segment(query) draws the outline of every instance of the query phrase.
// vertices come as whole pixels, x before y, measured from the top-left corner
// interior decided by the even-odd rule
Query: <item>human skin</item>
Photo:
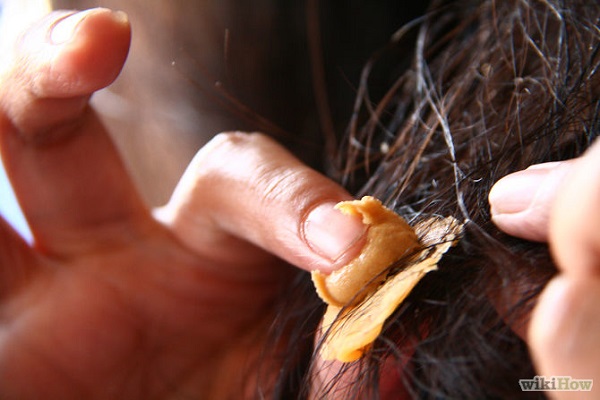
[[[3,161],[34,237],[32,245],[23,241],[4,220],[0,221],[0,309],[2,313],[0,340],[0,399],[93,399],[237,398],[255,388],[244,385],[245,367],[256,359],[264,344],[271,315],[270,305],[286,286],[293,265],[306,270],[332,271],[359,252],[364,229],[360,221],[333,211],[333,204],[351,197],[344,189],[307,167],[265,135],[234,133],[219,135],[196,155],[167,206],[152,211],[142,202],[109,136],[88,102],[92,93],[112,83],[126,59],[131,33],[126,15],[98,9],[77,14],[55,12],[31,28],[18,43],[12,65],[2,73],[0,88],[0,145]]]
[[[545,376],[570,376],[575,379],[600,379],[600,272],[600,209],[600,142],[593,145],[582,157],[564,162],[537,165],[532,168],[509,175],[498,182],[490,193],[490,201],[494,222],[507,233],[528,239],[548,242],[559,269],[557,276],[551,280],[542,293],[532,315],[528,332],[528,342],[538,373]],[[557,399],[581,398],[582,392],[549,392],[550,397]]]

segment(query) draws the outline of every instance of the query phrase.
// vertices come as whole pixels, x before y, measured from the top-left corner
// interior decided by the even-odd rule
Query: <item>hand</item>
[[[494,222],[508,233],[531,240],[548,241],[552,252],[559,268],[559,273],[544,290],[533,313],[529,329],[528,340],[539,374],[546,376],[569,376],[575,379],[595,379],[598,384],[600,375],[600,142],[596,142],[581,158],[565,162],[542,164],[508,176],[497,183],[489,195]],[[581,398],[582,392],[557,392],[547,393],[558,399]]]
[[[222,134],[201,150],[188,169],[169,204],[152,213],[140,199],[113,144],[88,102],[92,93],[110,84],[117,76],[127,56],[131,28],[125,15],[101,9],[78,13],[53,13],[28,31],[18,45],[12,67],[3,73],[0,88],[0,146],[2,157],[35,239],[30,247],[4,221],[0,221],[0,399],[211,398],[239,397],[253,387],[243,386],[247,366],[258,359],[270,321],[271,304],[286,286],[291,269],[285,261],[305,269],[331,270],[359,251],[356,239],[365,232],[361,223],[332,210],[332,204],[351,197],[341,188],[305,166],[274,142],[262,135]]]

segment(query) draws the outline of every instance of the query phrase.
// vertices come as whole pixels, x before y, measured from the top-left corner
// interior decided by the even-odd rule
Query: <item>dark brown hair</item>
[[[360,370],[345,398],[378,398],[383,365],[398,369],[398,393],[405,391],[413,398],[520,398],[539,397],[543,394],[522,392],[517,380],[536,375],[525,343],[515,332],[523,332],[536,297],[555,270],[546,245],[519,240],[503,234],[491,223],[487,196],[492,185],[503,176],[536,163],[568,159],[580,155],[600,133],[600,4],[590,0],[435,1],[427,14],[398,30],[387,47],[376,54],[364,68],[351,121],[339,154],[337,176],[355,195],[374,195],[412,222],[431,215],[453,216],[465,222],[465,237],[441,262],[439,271],[428,274],[389,320],[372,350],[360,362]],[[307,276],[301,277],[305,297],[316,301],[306,314],[286,318],[292,326],[291,352],[275,391],[278,398],[305,397],[311,375],[312,338],[305,332],[317,330],[319,305],[310,292]],[[390,89],[377,97],[373,96],[369,85],[383,62]],[[317,396],[327,397],[327,388]]]

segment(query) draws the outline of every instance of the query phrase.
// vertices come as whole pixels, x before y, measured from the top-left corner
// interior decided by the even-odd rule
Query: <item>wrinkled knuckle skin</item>
[[[216,134],[198,153],[191,164],[193,185],[198,190],[212,190],[212,194],[231,195],[233,191],[239,191],[252,181],[252,177],[256,175],[256,168],[263,164],[260,160],[262,156],[258,150],[260,146],[256,143],[260,134],[250,134],[236,131]]]
[[[306,171],[300,171],[282,168],[276,168],[259,172],[256,177],[256,187],[261,189],[263,197],[263,202],[267,207],[273,203],[279,203],[283,204],[287,203],[291,203],[298,199],[302,198],[307,192],[310,192],[308,182],[311,180]]]

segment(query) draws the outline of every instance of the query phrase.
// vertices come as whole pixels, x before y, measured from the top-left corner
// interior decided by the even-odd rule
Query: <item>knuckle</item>
[[[257,146],[255,142],[261,139],[253,134],[237,131],[218,133],[209,142],[204,145],[196,155],[192,163],[195,175],[195,179],[199,182],[223,183],[226,179],[247,177],[255,169],[256,159]]]
[[[267,139],[267,138],[264,134],[256,132],[230,131],[226,132],[223,132],[216,135],[210,140],[207,146],[213,146],[214,148],[223,147],[227,150],[235,150],[235,148],[244,148],[250,146],[256,146]]]

